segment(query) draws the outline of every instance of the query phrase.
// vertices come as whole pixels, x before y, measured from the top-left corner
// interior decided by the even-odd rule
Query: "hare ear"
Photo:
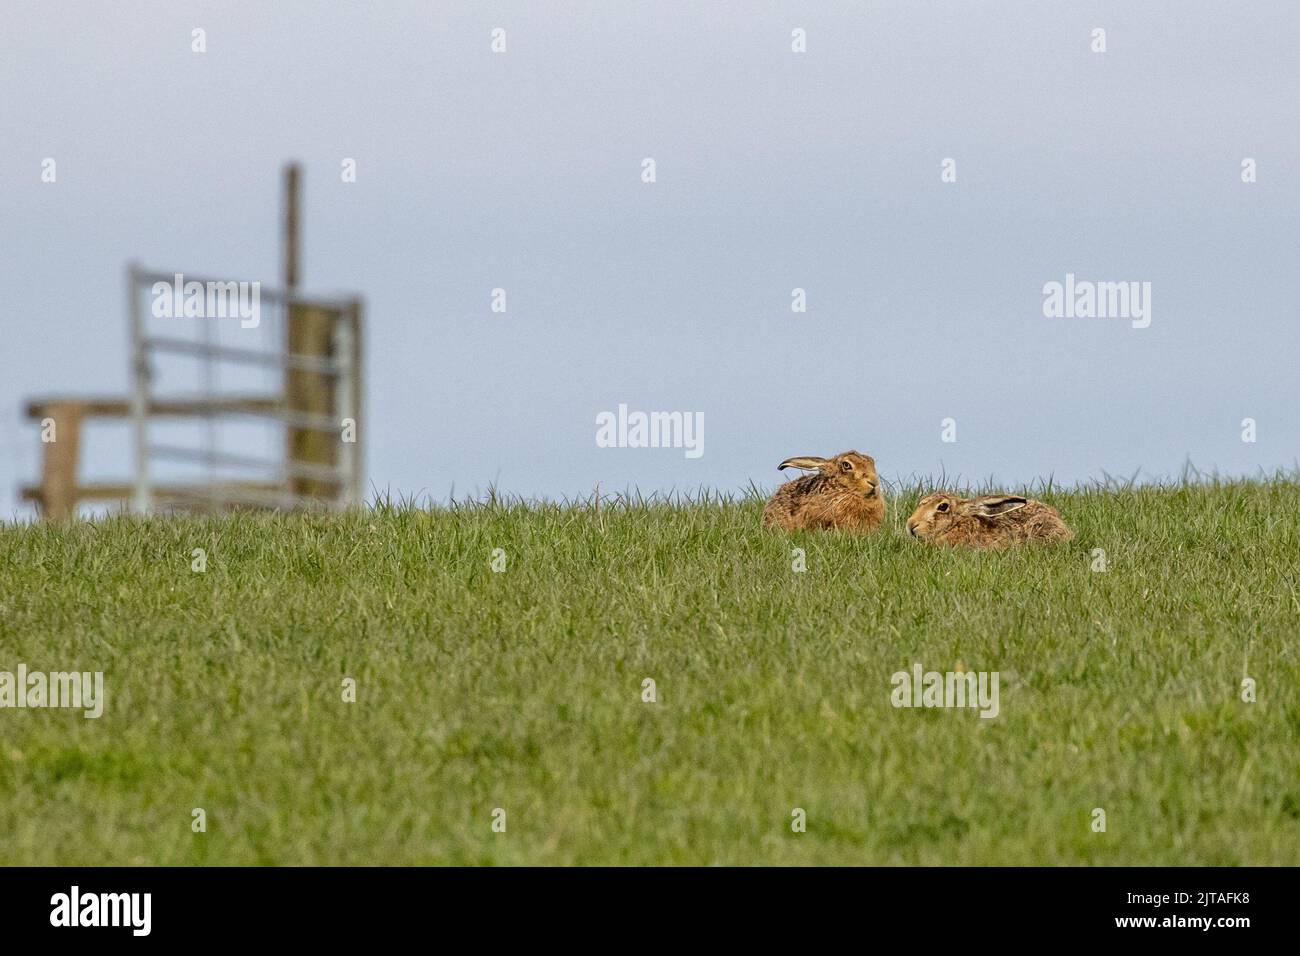
[[[1027,499],[1019,496],[981,496],[974,501],[974,513],[980,517],[989,518],[1008,513],[1023,507],[1027,504]]]
[[[804,470],[814,471],[819,470],[828,463],[827,459],[814,456],[797,456],[785,460],[778,466],[778,470],[783,470],[788,467],[798,468]]]

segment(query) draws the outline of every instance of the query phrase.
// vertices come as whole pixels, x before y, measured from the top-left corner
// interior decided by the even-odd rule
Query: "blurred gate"
[[[277,508],[343,508],[363,503],[362,408],[362,301],[356,297],[324,298],[298,295],[299,168],[292,163],[285,168],[284,290],[267,289],[259,282],[233,282],[128,267],[128,317],[131,350],[129,397],[51,397],[28,402],[27,417],[41,424],[44,455],[40,483],[21,489],[22,497],[38,504],[45,519],[73,517],[80,502],[124,501],[138,514],[175,510],[218,510],[241,506]],[[96,419],[128,420],[132,431],[132,477],[127,481],[81,483],[78,477],[85,422]]]
[[[129,275],[132,354],[131,414],[136,459],[131,504],[138,513],[176,506],[219,508],[241,505],[277,507],[344,507],[362,503],[360,424],[362,303],[359,299],[310,299],[259,287],[259,330],[265,321],[280,341],[280,347],[260,348],[219,342],[220,323],[234,324],[234,317],[199,319],[197,336],[159,333],[145,308],[146,292],[178,284],[176,276],[132,268]],[[228,446],[218,424],[231,418],[282,425],[282,454],[257,456]],[[183,356],[198,360],[198,394],[164,394],[158,387],[156,368],[163,356]],[[153,436],[158,419],[198,419],[203,427],[202,443],[180,444],[156,441]],[[194,463],[207,469],[206,479],[197,486],[169,485],[155,480],[155,463],[161,460]],[[264,391],[232,390],[222,384],[224,367],[266,373],[272,387]],[[208,288],[211,281],[185,276],[183,281]],[[220,472],[238,472],[238,479],[223,478]]]

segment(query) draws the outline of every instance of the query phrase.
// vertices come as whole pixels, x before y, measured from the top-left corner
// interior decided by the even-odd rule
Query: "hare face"
[[[908,533],[914,537],[925,540],[939,536],[951,529],[955,522],[961,499],[949,494],[940,492],[929,495],[921,499],[907,523]]]
[[[838,473],[840,481],[852,490],[868,498],[875,498],[879,493],[879,479],[873,458],[854,452],[847,452],[831,460]]]

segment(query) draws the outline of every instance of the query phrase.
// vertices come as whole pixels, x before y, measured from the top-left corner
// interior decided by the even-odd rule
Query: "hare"
[[[1029,541],[1051,542],[1069,540],[1074,536],[1055,509],[1039,501],[1011,495],[984,495],[971,499],[964,499],[945,491],[923,497],[906,524],[909,534],[923,541],[982,549],[993,549]]]
[[[854,451],[848,451],[829,459],[812,456],[792,457],[778,465],[779,470],[791,467],[817,472],[783,484],[768,501],[763,513],[764,527],[775,527],[788,531],[805,528],[838,529],[859,532],[871,531],[882,523],[886,511],[874,459]]]

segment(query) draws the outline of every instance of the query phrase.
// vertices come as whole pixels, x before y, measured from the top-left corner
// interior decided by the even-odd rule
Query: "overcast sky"
[[[487,489],[546,497],[634,487],[656,490],[775,485],[783,457],[857,449],[875,455],[885,478],[946,474],[1016,486],[1045,476],[1072,483],[1111,474],[1169,475],[1191,462],[1235,476],[1294,467],[1300,454],[1300,360],[1295,283],[1300,217],[1300,3],[1155,2],[559,3],[74,3],[6,1],[0,44],[0,288],[0,515],[24,514],[14,489],[39,471],[38,430],[20,419],[23,399],[51,392],[125,394],[129,377],[123,269],[132,258],[158,270],[276,283],[279,168],[294,157],[305,165],[305,291],[358,291],[367,300],[366,476],[373,487],[441,499]],[[704,451],[597,447],[596,416],[619,407],[704,414]],[[1077,280],[1150,282],[1150,327],[1121,318],[1046,318],[1043,286]],[[128,475],[128,431],[95,425],[85,450],[85,478]],[[506,289],[507,313],[490,311],[492,289]],[[340,181],[343,159],[356,159],[356,183]],[[1257,442],[1242,442],[1242,419],[1256,419]],[[806,289],[807,312],[791,311],[794,288]],[[807,53],[791,51],[794,29],[805,29]],[[56,160],[56,182],[40,181],[45,158]],[[505,29],[506,53],[492,52],[493,29]],[[956,182],[941,181],[944,159],[956,160]],[[956,443],[941,440],[945,418],[956,420]],[[1245,158],[1255,160],[1257,182],[1241,181]],[[192,51],[194,29],[205,30],[206,53]],[[643,159],[655,159],[655,183],[643,182]]]

